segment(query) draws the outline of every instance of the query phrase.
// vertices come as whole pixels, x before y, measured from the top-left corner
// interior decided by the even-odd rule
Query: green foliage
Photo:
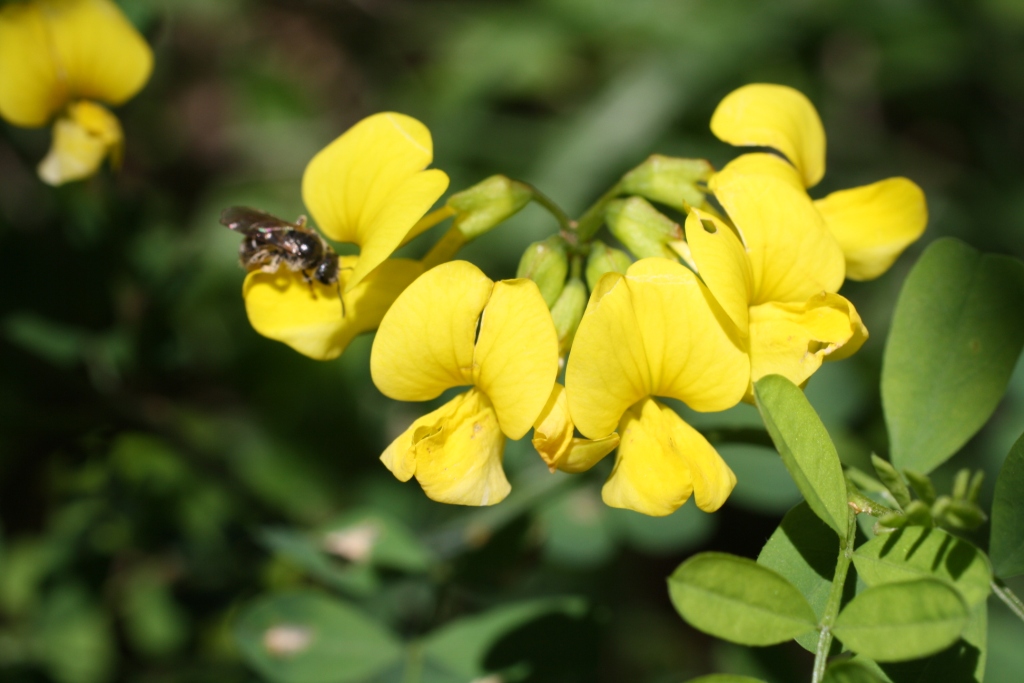
[[[707,676],[703,676],[695,679],[691,679],[688,683],[764,683],[758,679],[745,676],[726,674],[712,674]]]
[[[399,662],[402,654],[401,644],[387,629],[344,602],[316,592],[304,591],[265,596],[245,609],[236,622],[235,635],[238,645],[248,662],[264,676],[276,683],[341,683],[364,680],[380,673]]]
[[[905,528],[888,535],[880,535],[855,550],[853,560],[861,579],[870,587],[928,577],[945,581],[958,591],[969,608],[973,608],[987,598],[991,591],[992,571],[984,554],[968,542],[956,538],[939,529],[915,526]]]
[[[956,591],[944,582],[931,578],[879,585],[869,588],[859,594],[839,613],[834,626],[835,635],[850,649],[880,662],[908,660],[941,651],[956,641],[968,623],[969,613],[965,604]]]
[[[1024,574],[1024,435],[1012,447],[1004,462],[997,478],[992,509],[992,518],[990,542],[990,551],[994,570],[999,577],[1006,578]]]
[[[755,386],[755,397],[766,426],[786,466],[811,509],[843,539],[848,536],[846,484],[837,452],[824,426],[800,389],[781,376],[771,375],[758,380]]]
[[[706,633],[735,642],[748,645],[768,645],[782,642],[815,630],[816,622],[814,611],[800,591],[779,574],[750,560],[722,553],[709,552],[696,555],[679,566],[669,578],[669,591],[673,604],[687,622]]]
[[[870,667],[856,660],[840,660],[829,665],[823,683],[884,683],[883,679],[874,673]]]
[[[899,298],[885,354],[882,376],[882,398],[892,446],[892,462],[899,468],[911,468],[927,473],[943,463],[983,426],[998,405],[1024,344],[1024,264],[1013,258],[984,254],[956,240],[942,239],[930,246],[912,270]]]
[[[893,466],[885,460],[872,453],[871,459],[873,467],[881,482],[891,494],[900,508],[905,510],[910,504],[911,500],[909,489],[903,479]]]

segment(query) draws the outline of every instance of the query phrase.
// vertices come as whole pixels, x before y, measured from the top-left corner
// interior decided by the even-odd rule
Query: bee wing
[[[232,206],[223,211],[220,218],[220,223],[230,229],[247,235],[257,232],[265,233],[295,229],[293,225],[266,212],[247,207],[237,206]]]

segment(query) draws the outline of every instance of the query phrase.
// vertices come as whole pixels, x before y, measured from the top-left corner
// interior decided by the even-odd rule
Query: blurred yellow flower
[[[634,263],[625,274],[607,273],[598,282],[577,332],[566,371],[566,388],[570,416],[582,434],[591,439],[602,440],[617,430],[621,440],[614,469],[601,495],[608,505],[657,516],[671,514],[693,495],[699,508],[713,512],[723,504],[736,484],[735,476],[707,440],[666,405],[654,399],[658,396],[678,399],[697,411],[720,411],[734,406],[743,396],[751,377],[748,357],[733,325],[706,287],[688,268],[667,259],[649,258]]]
[[[432,139],[429,131],[419,120],[397,113],[380,113],[363,119],[312,158],[305,171],[301,187],[305,203],[319,229],[330,239],[359,245],[360,255],[341,257],[338,286],[307,282],[302,273],[282,268],[273,273],[258,271],[249,273],[242,289],[250,322],[259,334],[280,341],[312,359],[326,360],[338,357],[357,334],[375,329],[394,300],[425,269],[419,261],[389,258],[396,248],[434,223],[420,220],[448,187],[448,177],[443,171],[425,168],[432,162]]]
[[[150,47],[111,0],[32,0],[12,3],[0,9],[0,116],[16,126],[41,128],[57,116],[51,149],[39,166],[39,175],[47,184],[56,185],[92,176],[108,156],[115,167],[119,164],[124,138],[119,122],[100,102],[116,106],[122,104],[136,94],[149,79],[154,59]]]
[[[883,274],[907,246],[918,239],[926,227],[927,209],[923,192],[916,184],[906,178],[895,177],[864,186],[835,192],[813,203],[825,227],[834,237],[845,258],[845,276],[854,280],[870,280]],[[733,91],[721,101],[711,119],[711,129],[718,138],[733,145],[768,147],[780,152],[795,168],[794,183],[804,189],[818,184],[825,172],[825,133],[817,111],[804,95],[790,87],[768,84],[751,84]]]
[[[464,386],[472,387],[416,421],[384,451],[381,460],[400,481],[416,477],[429,498],[441,502],[468,505],[490,505],[502,501],[511,490],[502,467],[505,438],[521,439],[537,419],[550,396],[558,369],[558,342],[551,316],[536,284],[527,278],[493,282],[475,266],[464,261],[453,261],[429,270],[400,295],[382,321],[371,352],[371,372],[374,383],[386,396],[403,401],[431,401],[449,388]]]

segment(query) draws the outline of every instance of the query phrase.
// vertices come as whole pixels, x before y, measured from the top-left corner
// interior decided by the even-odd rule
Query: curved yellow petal
[[[693,208],[685,222],[686,237],[691,257],[699,275],[727,314],[743,335],[748,332],[748,308],[753,297],[753,276],[749,260],[743,246],[730,228],[717,218]]]
[[[503,432],[512,439],[518,439],[526,434],[545,405],[558,372],[558,340],[552,318],[536,284],[532,280],[522,278],[496,282],[482,315],[479,335],[474,354],[474,384],[485,392],[493,405]]]
[[[733,145],[769,147],[781,152],[799,169],[806,187],[815,186],[824,175],[826,143],[823,125],[813,104],[800,92],[790,87],[771,84],[750,84],[733,91],[720,102],[711,119],[711,130],[720,139]]]
[[[421,401],[435,398],[448,388],[473,384],[474,343],[478,320],[491,294],[494,283],[475,266],[465,261],[452,261],[427,271],[400,295],[381,321],[371,352],[370,367],[374,384],[387,396],[402,401]]]
[[[573,421],[584,437],[600,439],[614,432],[624,411],[650,393],[651,381],[644,344],[633,309],[629,288],[625,276],[617,273],[606,273],[598,282],[577,331],[566,369],[566,387],[569,409]]]
[[[750,308],[750,350],[752,383],[769,374],[780,374],[796,384],[803,384],[821,365],[824,360],[831,355],[849,356],[859,348],[867,338],[867,331],[851,303],[840,295],[822,293],[803,303],[769,303]]]
[[[559,470],[572,473],[582,472],[588,470],[619,445],[619,436],[615,433],[598,440],[574,438],[574,426],[569,415],[566,392],[561,384],[556,383],[544,408],[535,423],[532,444],[552,472]]]
[[[736,483],[735,475],[704,437],[686,423],[670,408],[648,397],[625,412],[620,425],[622,440],[614,468],[602,491],[602,497],[609,506],[628,509],[654,516],[665,516],[675,511],[693,495],[699,508],[708,512],[718,510],[729,496]]]
[[[631,305],[643,344],[649,379],[649,395],[677,398],[699,412],[725,410],[740,401],[749,382],[749,359],[736,338],[732,323],[708,290],[689,269],[676,262],[658,258],[637,261],[628,270],[625,278],[630,294]]]
[[[41,5],[36,3],[9,3],[0,9],[0,116],[16,126],[37,127],[45,125],[56,112],[67,102],[69,95],[66,83],[59,75],[60,71],[53,52],[49,47],[50,33]]]
[[[754,277],[754,305],[771,301],[802,302],[819,292],[836,292],[843,282],[845,273],[845,258],[837,241],[827,229],[824,220],[804,190],[787,181],[782,167],[785,162],[764,154],[746,155],[731,163],[711,180],[715,195],[732,220],[744,241]],[[755,160],[745,159],[755,155]]]
[[[48,154],[39,164],[38,172],[43,181],[53,186],[90,177],[97,172],[104,159],[109,155],[113,167],[119,166],[124,134],[117,118],[101,105],[86,101],[72,104],[68,109],[68,116],[60,118],[54,125],[52,146]]]
[[[356,335],[375,329],[399,294],[422,273],[422,266],[416,261],[405,259],[392,259],[385,262],[353,290],[344,294],[345,309],[343,314],[337,285],[325,285],[314,281],[312,287],[301,274],[281,266],[275,274],[256,271],[249,273],[243,286],[243,295],[249,320],[255,330],[263,336],[282,342],[308,357],[318,360],[329,360],[339,356]],[[341,285],[358,261],[358,257],[341,257]]]
[[[320,151],[308,164],[303,177],[302,190],[305,204],[322,231],[331,239],[358,244],[361,249],[361,260],[353,273],[348,287],[353,287],[398,247],[417,223],[448,187],[448,176],[438,169],[424,170],[432,162],[433,150],[429,130],[415,118],[391,112],[373,115],[362,120]]]
[[[924,193],[916,184],[906,178],[896,177],[859,187],[835,192],[814,203],[824,219],[827,227],[837,240],[846,257],[846,277],[855,280],[871,280],[883,274],[906,248],[920,237],[926,227],[928,215]]]
[[[414,475],[428,497],[438,502],[466,505],[493,505],[504,499],[511,489],[502,467],[505,440],[490,402],[482,392],[472,389],[457,396],[439,409],[418,420],[387,449],[380,459],[400,480],[405,481]]]

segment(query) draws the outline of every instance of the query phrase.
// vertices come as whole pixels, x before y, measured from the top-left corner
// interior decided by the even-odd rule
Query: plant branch
[[[1017,596],[1010,589],[1002,580],[997,577],[992,581],[991,586],[995,595],[1001,599],[1018,618],[1024,621],[1024,602]]]
[[[517,181],[530,188],[532,195],[532,200],[551,214],[557,221],[562,232],[572,232],[575,228],[574,223],[565,211],[549,197],[533,185],[522,181]]]
[[[820,637],[817,645],[813,672],[812,683],[819,683],[823,681],[828,660],[828,656],[833,640],[832,627],[841,605],[843,592],[847,575],[852,559],[856,527],[856,514],[852,507],[848,514],[848,533],[846,539],[841,541],[840,549],[829,595],[825,610],[820,622]]]
[[[593,238],[603,223],[605,206],[622,192],[620,181],[603,194],[596,202],[589,207],[575,224],[574,231],[578,242],[587,242]]]

